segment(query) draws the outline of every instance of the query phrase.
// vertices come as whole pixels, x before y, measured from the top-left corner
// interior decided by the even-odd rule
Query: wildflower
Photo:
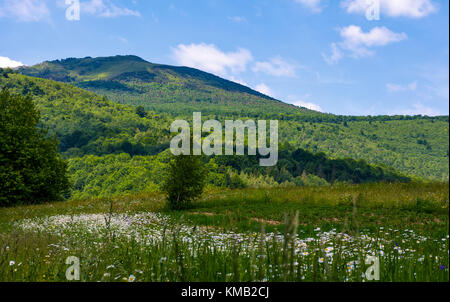
[[[318,262],[319,260],[319,263],[323,263],[324,262],[324,258],[319,258]]]
[[[134,275],[130,275],[128,279],[128,282],[134,282],[136,278],[135,277]]]
[[[301,254],[304,256],[305,256],[309,255],[309,252],[306,251]]]
[[[444,270],[445,268],[444,264],[443,266],[442,264],[440,267],[441,270]]]
[[[15,265],[15,261],[10,260],[12,261],[9,262],[10,267],[11,266]]]
[[[109,278],[110,276],[110,274],[109,273],[106,273],[103,275],[105,278]]]

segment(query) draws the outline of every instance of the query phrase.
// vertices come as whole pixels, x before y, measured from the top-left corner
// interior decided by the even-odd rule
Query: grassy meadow
[[[422,183],[394,184],[380,183],[376,184],[260,189],[220,190],[207,191],[186,211],[171,211],[166,206],[164,196],[158,193],[146,193],[118,197],[0,208],[0,281],[66,281],[67,257],[76,255],[80,260],[82,281],[340,281],[367,281],[366,270],[372,263],[365,264],[367,256],[376,256],[379,260],[380,281],[408,282],[419,281],[449,281],[449,183]]]

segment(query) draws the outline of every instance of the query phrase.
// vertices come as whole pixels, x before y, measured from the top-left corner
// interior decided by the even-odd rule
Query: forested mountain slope
[[[302,111],[295,106],[283,103],[242,85],[193,68],[172,66],[149,63],[136,56],[116,56],[114,57],[90,58],[75,59],[75,58],[46,62],[30,67],[21,67],[20,72],[26,75],[56,80],[71,83],[79,87],[107,96],[115,102],[136,105],[143,105],[146,109],[169,112],[175,115],[192,114],[192,110],[200,110],[204,113],[226,112],[230,114],[252,113],[257,114],[265,110],[284,113]]]
[[[70,179],[73,185],[72,196],[76,198],[86,198],[94,196],[106,196],[144,191],[158,191],[171,155],[167,149],[170,136],[168,130],[171,120],[152,112],[143,112],[132,106],[117,104],[103,97],[65,83],[25,76],[9,71],[0,70],[0,89],[7,89],[13,94],[30,95],[41,112],[41,122],[53,132],[57,134],[60,142],[60,152],[68,159]],[[351,159],[333,160],[328,158],[323,154],[314,154],[287,144],[281,144],[278,163],[275,167],[267,168],[260,167],[255,156],[226,156],[207,157],[203,159],[208,171],[207,185],[217,187],[276,186],[280,185],[287,186],[308,184],[317,185],[326,185],[337,181],[354,183],[384,181],[410,181],[408,178],[389,168],[370,165],[365,162]]]
[[[100,155],[125,152],[134,155],[144,155],[157,153],[168,146],[169,136],[169,121],[156,114],[149,114],[144,117],[139,116],[133,106],[117,104],[106,98],[73,86],[55,81],[29,77],[13,73],[2,73],[0,68],[0,89],[7,88],[12,92],[25,95],[31,94],[41,114],[41,120],[52,133],[57,133],[60,144],[60,151],[66,158],[88,154]]]
[[[204,118],[229,119],[276,119],[280,121],[280,143],[288,142],[292,146],[301,148],[314,152],[323,152],[331,158],[347,158],[363,159],[372,164],[381,164],[392,167],[404,173],[429,179],[448,180],[449,170],[448,158],[449,154],[448,117],[396,116],[340,116],[303,109],[278,101],[254,91],[249,88],[191,68],[152,64],[134,56],[118,56],[103,58],[68,59],[41,63],[35,66],[21,68],[20,73],[63,81],[106,96],[114,102],[144,106],[147,110],[151,110],[167,123],[161,128],[163,139],[157,133],[158,143],[166,142],[168,126],[175,117],[192,118],[192,111],[201,111]],[[95,154],[87,149],[84,153]],[[134,154],[145,154],[145,150]]]

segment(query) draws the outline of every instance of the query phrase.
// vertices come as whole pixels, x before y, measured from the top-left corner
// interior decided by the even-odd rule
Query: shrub
[[[247,187],[243,179],[235,172],[228,170],[225,176],[226,178],[226,185],[228,188],[235,189],[239,189]]]

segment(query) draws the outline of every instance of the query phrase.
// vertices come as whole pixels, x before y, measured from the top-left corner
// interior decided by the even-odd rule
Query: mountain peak
[[[51,61],[47,61],[47,62],[52,63],[58,63],[63,64],[73,62],[96,62],[100,61],[119,62],[133,61],[142,62],[148,62],[141,58],[135,55],[116,55],[114,56],[100,57],[96,57],[94,58],[89,56],[82,58],[77,58],[73,57]]]
[[[163,85],[181,85],[184,90],[224,90],[228,92],[245,94],[267,100],[276,101],[272,98],[248,87],[197,69],[183,66],[175,66],[151,63],[135,55],[118,55],[107,57],[99,57],[69,58],[45,62],[40,64],[29,67],[24,67],[19,70],[26,75],[73,83],[77,86],[98,92],[99,88],[110,91],[114,90],[119,91],[137,92],[124,87],[141,83],[138,85],[148,85],[152,83],[157,83]]]

